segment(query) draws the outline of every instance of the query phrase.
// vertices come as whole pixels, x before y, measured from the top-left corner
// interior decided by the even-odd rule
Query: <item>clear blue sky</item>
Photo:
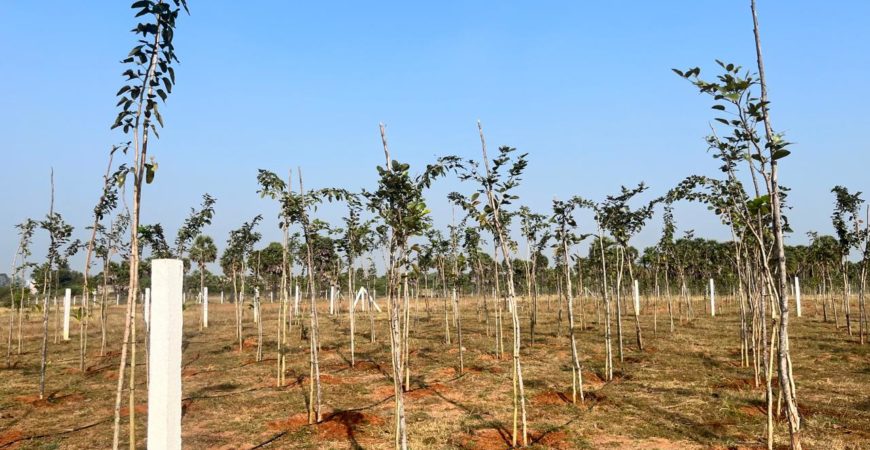
[[[191,15],[180,18],[176,39],[178,84],[163,111],[167,126],[152,151],[161,165],[155,182],[144,194],[143,223],[162,222],[171,236],[204,191],[218,197],[216,223],[207,230],[222,247],[228,231],[258,213],[264,213],[266,238],[278,239],[274,204],[255,195],[258,167],[282,172],[302,165],[308,187],[372,187],[375,177],[374,166],[383,160],[376,124],[386,122],[394,157],[418,166],[441,154],[479,155],[475,121],[482,119],[491,147],[507,144],[530,153],[531,162],[520,194],[534,210],[549,212],[551,198],[578,194],[595,200],[642,180],[651,186],[649,197],[662,193],[690,173],[716,174],[716,166],[702,142],[712,116],[709,101],[669,70],[699,65],[712,76],[714,58],[750,66],[755,63],[748,1],[566,2],[447,1],[437,2],[315,2],[190,0]],[[49,206],[49,167],[56,169],[57,207],[83,238],[98,194],[107,148],[125,137],[108,129],[116,114],[114,94],[121,85],[121,60],[135,41],[129,31],[135,23],[127,1],[61,2],[8,1],[0,14],[0,141],[2,209],[0,216],[0,256],[11,259],[16,241],[13,225],[28,217],[43,218]],[[868,78],[870,71],[870,3],[864,1],[820,2],[760,0],[759,8],[775,127],[796,143],[782,169],[782,182],[791,187],[793,243],[803,242],[807,230],[830,232],[831,188],[835,183],[870,192],[866,174],[870,153],[865,133],[870,124]],[[728,238],[728,232],[703,208],[684,207],[677,211],[678,226],[709,237]],[[429,198],[438,224],[450,221],[450,209],[443,195],[454,187],[442,181]],[[639,237],[635,245],[647,245],[655,241],[661,224],[657,219]],[[334,220],[338,213],[327,208],[320,216]],[[41,239],[34,256],[41,258],[45,249]]]

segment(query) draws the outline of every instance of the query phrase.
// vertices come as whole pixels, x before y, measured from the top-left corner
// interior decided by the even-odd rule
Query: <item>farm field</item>
[[[646,304],[640,317],[647,346],[642,354],[633,346],[633,330],[627,331],[625,363],[617,364],[613,382],[602,382],[603,336],[592,297],[584,300],[586,328],[577,332],[577,344],[583,367],[585,402],[571,405],[571,356],[565,320],[559,328],[557,299],[540,299],[538,333],[534,347],[524,334],[522,352],[528,411],[530,448],[632,448],[655,449],[698,448],[766,448],[763,434],[765,418],[764,387],[754,388],[752,369],[740,367],[737,311],[733,301],[723,296],[716,318],[703,315],[703,299],[695,299],[698,317],[682,323],[676,317],[674,334],[668,332],[667,311],[659,305],[656,334],[653,330],[653,306]],[[235,335],[234,306],[211,299],[209,328],[199,331],[200,305],[189,303],[184,312],[182,437],[186,448],[232,449],[269,448],[391,448],[393,444],[393,387],[386,311],[376,316],[375,343],[371,343],[368,313],[357,312],[356,366],[349,367],[347,313],[330,316],[324,307],[319,313],[324,420],[317,425],[307,425],[309,347],[295,319],[290,332],[286,386],[276,387],[277,304],[263,303],[264,361],[255,362],[256,329],[247,311],[244,348],[240,353]],[[465,373],[458,374],[458,347],[444,343],[444,300],[432,298],[428,314],[423,299],[412,305],[410,341],[411,389],[404,395],[410,448],[446,448],[488,449],[509,448],[512,409],[510,352],[500,361],[493,356],[494,340],[488,337],[478,299],[462,298]],[[99,327],[92,323],[86,372],[78,371],[78,325],[73,321],[71,341],[49,345],[46,399],[38,400],[40,317],[31,313],[25,325],[22,355],[13,355],[13,367],[0,369],[0,449],[111,448],[113,409],[124,308],[113,306],[109,312],[109,355],[99,358]],[[870,352],[821,319],[816,300],[805,295],[804,317],[791,321],[791,350],[803,424],[802,438],[806,448],[851,449],[870,448]],[[137,391],[145,393],[144,345],[138,345]],[[145,430],[147,417],[146,395],[137,396],[137,428]],[[787,428],[781,421],[777,426],[777,445],[787,445]],[[521,321],[528,322],[528,309],[522,301]],[[1,310],[0,323],[8,322],[8,310]],[[510,327],[505,325],[505,341],[510,341]]]

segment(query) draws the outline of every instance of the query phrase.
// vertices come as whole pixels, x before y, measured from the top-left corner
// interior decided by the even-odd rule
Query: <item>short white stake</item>
[[[70,340],[69,335],[70,316],[71,302],[71,290],[66,288],[63,301],[63,340],[66,341]]]
[[[330,286],[329,295],[329,313],[330,315],[334,315],[335,311],[334,306],[334,292],[335,294],[334,286]]]
[[[715,292],[714,281],[711,277],[709,280],[709,295],[710,299],[711,317],[715,317],[716,313],[715,298]]]
[[[259,292],[258,288],[255,288],[254,297],[253,320],[254,324],[259,322],[259,313],[260,313],[259,309],[260,299]]]
[[[203,328],[208,328],[208,308],[209,304],[208,297],[208,286],[203,287],[202,298],[202,316]]]
[[[640,306],[639,287],[639,282],[636,278],[634,281],[633,291],[634,309],[634,313],[636,316],[639,315]]]
[[[169,259],[157,259],[152,261],[152,290],[154,297],[151,326],[152,331],[149,335],[149,372],[147,445],[148,449],[173,450],[181,450],[181,421],[182,391],[181,376],[183,315],[182,310],[182,288],[183,264],[181,260]]]
[[[794,282],[794,288],[796,303],[796,311],[797,317],[802,317],[801,299],[801,295],[799,278],[795,275]]]
[[[300,293],[299,286],[297,283],[295,286],[294,307],[294,314],[298,316],[300,313],[299,309],[300,297]]]

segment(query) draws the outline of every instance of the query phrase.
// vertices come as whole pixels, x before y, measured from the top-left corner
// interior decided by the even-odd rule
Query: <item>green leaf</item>
[[[724,105],[720,105],[718,104],[713,106],[712,105],[712,109],[724,111],[726,109]]]
[[[784,157],[788,156],[791,152],[788,150],[783,149],[779,149],[774,152],[771,157],[772,160],[777,160]]]
[[[155,162],[150,164],[146,163],[145,165],[146,171],[146,183],[150,185],[153,181],[158,164]]]

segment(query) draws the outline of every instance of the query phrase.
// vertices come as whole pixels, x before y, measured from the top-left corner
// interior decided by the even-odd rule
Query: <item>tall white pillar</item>
[[[801,299],[801,295],[799,278],[796,275],[794,278],[794,290],[796,302],[796,311],[797,317],[802,317]]]
[[[181,421],[182,391],[181,376],[183,315],[182,310],[182,290],[183,264],[181,260],[171,259],[157,259],[152,261],[152,292],[155,300],[151,306],[152,315],[149,352],[148,421],[147,438],[148,449],[173,450],[181,450]]]
[[[709,295],[710,301],[711,317],[715,317],[716,313],[715,298],[715,292],[714,281],[711,277],[709,280]]]
[[[260,297],[258,288],[255,288],[254,293],[253,323],[259,323],[260,315],[259,304],[260,306]]]
[[[334,315],[335,311],[334,306],[334,297],[335,291],[334,286],[330,286],[329,295],[329,313],[330,315]]]
[[[202,317],[203,327],[206,328],[208,327],[208,308],[209,304],[208,297],[208,287],[203,287],[202,298]]]
[[[633,291],[634,310],[635,316],[639,314],[640,307],[639,286],[639,281],[636,279],[634,280]]]
[[[71,290],[66,288],[63,300],[63,340],[68,342],[69,338],[70,319],[71,297]]]
[[[298,316],[300,313],[299,309],[300,297],[300,293],[299,286],[297,283],[295,286],[294,307],[294,314]]]
[[[224,304],[224,291],[221,291],[220,300],[221,304]]]
[[[151,302],[151,288],[145,288],[143,303],[143,313],[144,321],[146,326],[146,330],[150,329],[150,324]]]

